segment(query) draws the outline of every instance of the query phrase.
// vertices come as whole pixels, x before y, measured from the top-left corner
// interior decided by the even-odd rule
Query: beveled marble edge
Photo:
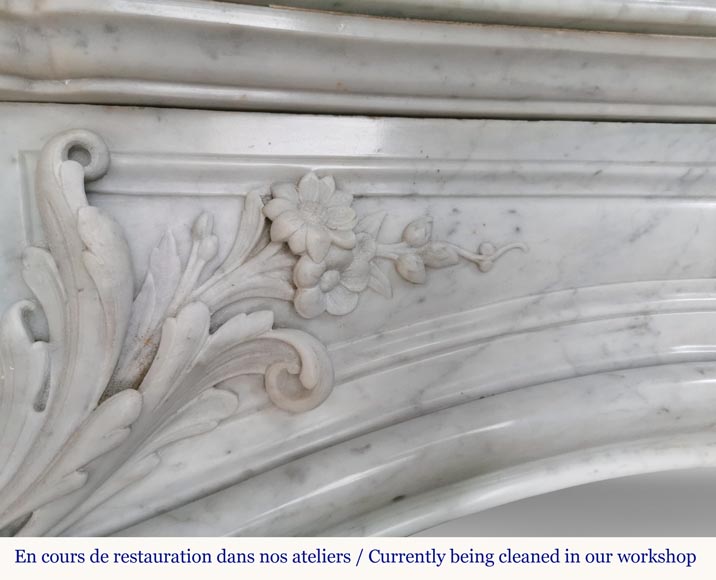
[[[660,437],[564,454],[464,480],[454,484],[435,489],[345,522],[320,534],[326,536],[402,536],[414,534],[455,519],[520,500],[571,487],[616,478],[675,470],[704,468],[716,466],[716,435],[711,430],[687,435]]]
[[[482,23],[552,27],[576,29],[639,32],[713,36],[716,32],[716,14],[713,3],[709,0],[671,0],[667,2],[657,2],[650,0],[526,0],[441,0],[437,1],[411,0],[221,0],[230,2],[266,6],[281,6],[391,17]]]
[[[587,32],[540,28],[416,21],[189,0],[54,0],[29,9],[18,2],[0,9],[0,99],[7,100],[110,104],[135,104],[247,110],[435,116],[713,121],[716,117],[716,38]]]
[[[177,155],[138,153],[121,153],[113,155],[113,172],[88,186],[88,192],[142,196],[146,195],[201,196],[242,195],[265,186],[271,180],[290,180],[307,171],[329,174],[340,180],[344,191],[363,196],[395,197],[414,196],[474,197],[477,191],[481,196],[513,196],[517,190],[523,197],[649,197],[708,198],[716,196],[716,169],[712,163],[693,159],[661,162],[615,159],[605,160],[582,159],[495,158],[495,152],[485,157],[467,160],[404,155],[400,157],[300,155]],[[30,174],[37,161],[37,152],[26,152],[23,161]],[[452,178],[448,181],[442,176],[446,173]]]

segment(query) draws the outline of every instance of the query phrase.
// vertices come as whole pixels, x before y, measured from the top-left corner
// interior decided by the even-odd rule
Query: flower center
[[[324,293],[328,292],[334,288],[339,284],[340,280],[340,273],[336,270],[329,270],[324,273],[321,277],[319,283],[320,288]]]
[[[303,202],[300,207],[300,210],[306,222],[312,224],[322,224],[324,221],[324,208],[319,202]]]

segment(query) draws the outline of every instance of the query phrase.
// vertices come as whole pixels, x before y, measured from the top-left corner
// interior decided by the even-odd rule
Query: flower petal
[[[330,199],[326,204],[327,206],[332,207],[344,206],[348,207],[352,205],[353,199],[353,195],[345,192],[338,191],[333,194]]]
[[[321,204],[327,204],[332,197],[335,191],[335,182],[333,176],[327,176],[320,179],[319,184],[319,200]]]
[[[370,272],[370,262],[361,260],[355,260],[343,273],[341,277],[341,284],[349,290],[353,292],[361,292],[367,288],[369,282]]]
[[[292,252],[297,255],[303,255],[306,251],[306,239],[308,228],[309,227],[305,225],[295,232],[288,240],[288,244]]]
[[[339,206],[340,207],[330,207],[326,209],[326,224],[330,229],[345,230],[352,229],[356,223],[356,213],[352,208]]]
[[[333,269],[341,271],[345,270],[351,263],[353,261],[354,255],[352,251],[340,248],[332,245],[324,261],[327,265],[327,269]]]
[[[281,214],[271,225],[270,234],[272,241],[281,242],[290,238],[295,232],[299,231],[305,227],[305,222],[296,211],[289,211]]]
[[[293,279],[296,286],[300,288],[307,288],[315,286],[319,283],[321,277],[327,269],[327,265],[325,261],[318,263],[314,261],[307,255],[303,255],[298,261],[293,272]]]
[[[339,285],[325,295],[326,309],[330,314],[337,315],[344,315],[350,313],[356,308],[359,299],[359,295],[350,291],[341,285]]]
[[[263,211],[264,215],[270,220],[274,220],[287,211],[294,211],[297,209],[297,205],[291,201],[283,198],[273,198],[264,206]]]
[[[331,236],[324,227],[310,226],[308,228],[306,239],[306,245],[308,254],[314,261],[319,262],[324,260],[331,246]]]
[[[299,199],[304,202],[315,202],[319,201],[319,179],[314,172],[310,172],[302,177],[298,185],[298,189]]]
[[[311,288],[302,288],[297,290],[294,299],[294,307],[300,316],[306,318],[313,318],[321,314],[326,310],[327,302],[325,294],[317,287]]]
[[[280,183],[274,184],[271,188],[272,194],[274,198],[278,198],[285,199],[292,202],[297,205],[298,201],[298,192],[295,184],[289,183]]]
[[[334,244],[341,248],[349,250],[355,246],[356,242],[356,237],[354,232],[350,230],[331,230],[330,234]]]

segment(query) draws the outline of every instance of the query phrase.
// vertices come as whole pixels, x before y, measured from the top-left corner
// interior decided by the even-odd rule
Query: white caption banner
[[[176,580],[211,577],[216,579],[275,575],[283,579],[396,578],[410,574],[411,580],[426,578],[522,578],[528,571],[530,579],[591,578],[650,578],[716,578],[716,538],[338,538],[9,538],[0,540],[0,577],[20,580],[44,577],[55,580],[106,579],[134,577],[169,578]]]

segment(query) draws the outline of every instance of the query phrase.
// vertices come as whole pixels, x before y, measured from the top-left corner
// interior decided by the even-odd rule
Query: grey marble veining
[[[672,0],[661,2],[650,0],[523,0],[442,0],[438,2],[422,0],[282,0],[281,5],[286,6],[400,18],[414,18],[423,19],[576,29],[714,36],[716,29],[713,7],[713,3],[708,0]],[[265,0],[243,0],[237,3],[269,6],[274,4]]]
[[[716,242],[713,163],[716,158],[716,130],[712,125],[411,119],[288,115],[72,105],[4,104],[0,106],[0,241],[0,308],[5,311],[3,344],[39,368],[66,352],[53,333],[59,319],[75,320],[58,305],[19,312],[10,305],[27,298],[52,257],[67,301],[105,314],[77,319],[80,329],[106,319],[90,340],[69,323],[67,336],[85,348],[115,353],[114,388],[133,382],[133,363],[155,368],[131,388],[103,394],[108,403],[119,405],[116,449],[89,446],[92,476],[47,506],[40,505],[29,529],[56,534],[408,534],[461,515],[545,491],[622,475],[713,464]],[[170,374],[184,360],[182,331],[188,344],[197,340],[206,373]],[[151,385],[164,382],[190,397],[166,408]],[[210,366],[212,356],[252,341],[224,365]],[[129,352],[109,334],[120,327],[139,350]],[[163,325],[160,356],[153,350],[152,325]],[[75,355],[76,368],[88,375],[102,370]],[[306,367],[301,384],[282,382]],[[34,449],[19,437],[16,449]],[[206,394],[191,400],[194,387]]]
[[[668,120],[713,121],[716,117],[716,39],[693,33],[711,34],[715,17],[707,2],[596,1],[560,2],[555,1],[488,3],[442,3],[445,16],[466,14],[481,22],[544,24],[558,12],[571,22],[598,29],[600,24],[629,27],[670,32],[666,35],[610,33],[521,26],[455,23],[372,17],[316,10],[297,10],[198,0],[53,0],[41,3],[11,2],[0,7],[0,100],[117,104],[243,110],[484,118]],[[397,12],[429,16],[426,3],[405,2]],[[391,3],[374,3],[365,9],[379,12]]]
[[[441,411],[375,432],[290,463],[120,533],[138,535],[184,534],[189,535],[298,535],[327,533],[333,535],[403,535],[469,513],[546,490],[633,473],[644,473],[665,468],[713,465],[716,460],[716,438],[712,425],[714,403],[714,366],[682,366],[596,375],[562,383],[546,384]],[[352,514],[362,514],[353,522]]]

